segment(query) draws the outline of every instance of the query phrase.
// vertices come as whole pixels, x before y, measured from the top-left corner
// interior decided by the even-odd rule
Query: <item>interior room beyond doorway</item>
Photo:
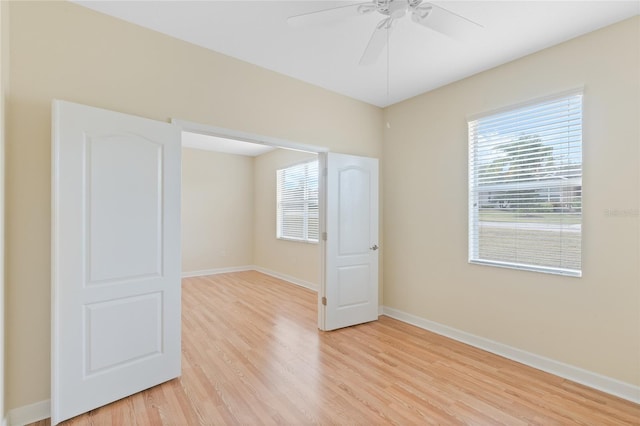
[[[182,266],[183,276],[199,276],[232,271],[257,270],[318,291],[320,279],[320,244],[287,240],[277,238],[276,215],[276,170],[318,158],[316,153],[259,144],[183,131],[182,174]]]

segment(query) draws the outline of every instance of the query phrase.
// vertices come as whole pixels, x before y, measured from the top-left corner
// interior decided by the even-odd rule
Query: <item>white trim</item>
[[[255,134],[203,124],[172,118],[171,123],[180,126],[185,131],[236,140],[246,142],[295,150],[319,153],[324,152],[328,152],[328,148],[319,146],[303,144],[282,139]]]
[[[8,412],[6,421],[8,426],[22,426],[49,418],[51,413],[51,409],[50,400],[46,400],[12,409]]]
[[[487,111],[475,113],[467,115],[467,122],[475,121],[488,116],[502,113],[523,108],[537,104],[565,97],[569,97],[575,95],[584,95],[584,85],[575,88],[525,100],[524,101]]]
[[[190,271],[182,272],[181,277],[184,278],[196,277],[212,275],[235,272],[241,272],[253,270],[256,268],[252,265],[246,265],[244,266],[228,267],[203,270]]]
[[[570,365],[478,336],[392,308],[383,306],[384,315],[452,339],[501,356],[509,359],[552,374],[636,403],[640,403],[640,387]]]
[[[311,290],[317,292],[318,288],[317,284],[307,281],[296,278],[289,275],[284,274],[262,267],[258,266],[254,266],[253,269],[258,272],[283,280],[288,282]]]

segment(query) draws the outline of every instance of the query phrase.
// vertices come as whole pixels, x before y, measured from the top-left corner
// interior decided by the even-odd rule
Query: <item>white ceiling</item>
[[[319,1],[237,1],[76,1],[81,5],[134,23],[365,102],[382,107],[395,103],[622,20],[640,13],[640,1],[433,1],[438,5],[483,25],[471,41],[459,42],[415,23],[407,15],[397,22],[390,36],[388,57],[385,49],[376,65],[359,67],[358,62],[381,15],[374,13],[350,18],[332,25],[299,27],[288,26],[286,19],[291,16],[355,2]]]
[[[224,153],[231,154],[255,157],[271,151],[277,148],[271,146],[252,143],[201,134],[188,132],[182,132],[182,145],[183,147],[220,152]]]

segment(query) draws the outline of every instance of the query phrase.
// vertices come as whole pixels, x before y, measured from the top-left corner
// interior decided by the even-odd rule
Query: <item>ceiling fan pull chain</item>
[[[387,99],[387,103],[389,103],[390,97],[390,46],[389,42],[390,30],[390,26],[388,26],[386,32],[387,30],[387,35],[386,33],[387,39],[387,62],[386,66],[387,70],[386,74],[387,74],[386,79]]]

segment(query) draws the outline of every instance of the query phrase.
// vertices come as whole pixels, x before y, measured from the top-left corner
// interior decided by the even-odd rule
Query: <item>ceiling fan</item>
[[[387,44],[389,34],[396,21],[410,14],[412,21],[416,23],[456,39],[463,39],[473,34],[474,30],[481,29],[482,25],[437,5],[421,0],[373,0],[368,2],[347,5],[307,13],[289,17],[287,21],[291,26],[300,26],[324,24],[329,24],[353,16],[370,14],[375,12],[380,14],[384,17],[376,26],[360,60],[359,65],[370,65],[375,63]]]

